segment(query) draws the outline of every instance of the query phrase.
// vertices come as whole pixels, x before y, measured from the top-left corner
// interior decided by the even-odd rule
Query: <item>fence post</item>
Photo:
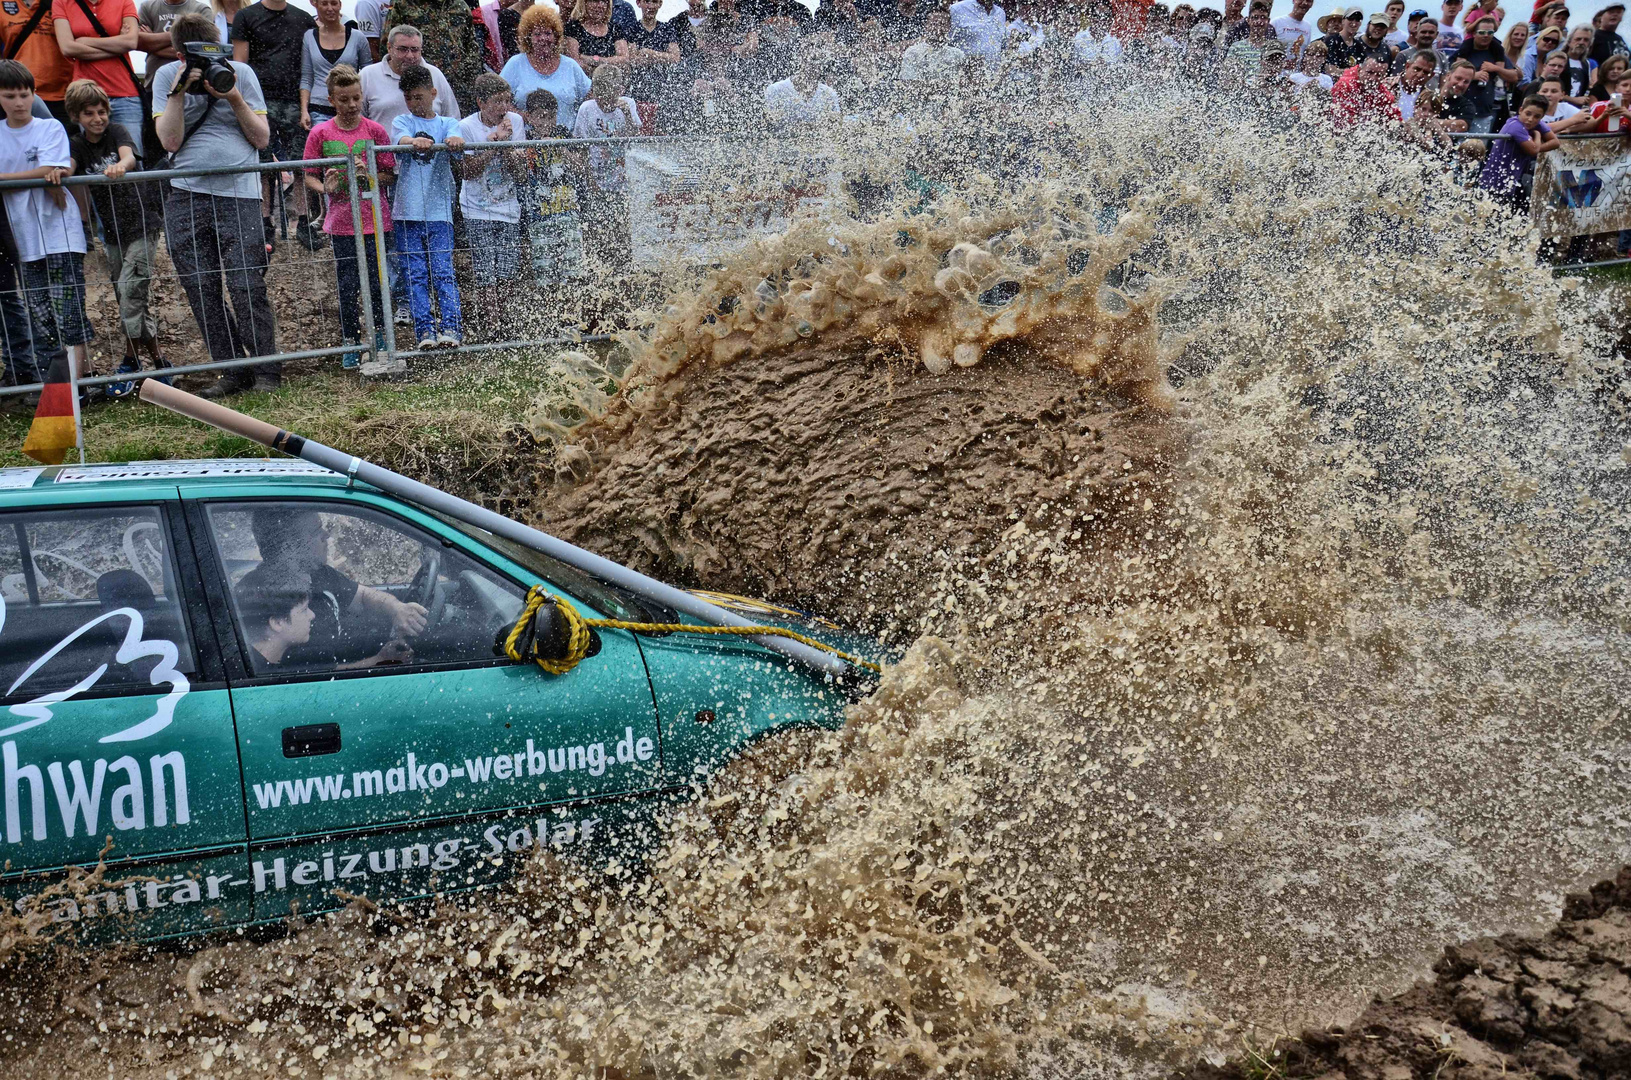
[[[373,241],[376,253],[376,267],[380,293],[381,320],[385,342],[386,356],[370,365],[373,370],[364,373],[376,375],[400,374],[406,372],[406,364],[398,358],[395,334],[395,315],[390,283],[388,257],[382,225],[384,215],[381,204],[382,197],[375,146],[370,142],[365,147],[369,208],[374,224]]]
[[[373,286],[367,272],[367,260],[368,240],[364,233],[356,158],[352,157],[346,167],[346,180],[354,232],[354,242],[361,302],[363,343],[371,364],[381,359],[376,355],[375,344],[377,340],[375,319],[371,294]]]

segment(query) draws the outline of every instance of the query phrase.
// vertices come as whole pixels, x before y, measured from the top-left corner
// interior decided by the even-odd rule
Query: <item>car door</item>
[[[196,570],[185,539],[177,546],[178,502],[97,504],[83,499],[75,504],[0,509],[0,856],[5,872],[4,894],[13,903],[43,902],[58,920],[79,921],[93,936],[99,929],[148,937],[244,921],[251,915],[241,781],[228,695],[207,619],[198,618]],[[81,895],[32,900],[65,866],[93,867],[106,856],[106,882]]]
[[[564,676],[498,656],[494,637],[515,622],[533,577],[433,518],[386,498],[354,491],[345,496],[201,501],[188,514],[216,585],[219,634],[233,637],[237,654],[229,674],[245,782],[252,882],[260,918],[334,905],[340,892],[389,898],[482,883],[502,874],[505,859],[543,842],[559,846],[603,843],[631,823],[628,806],[605,806],[658,785],[660,765],[655,708],[639,645],[627,632],[604,632],[598,653]],[[279,654],[274,635],[311,633],[268,621],[258,591],[286,592],[288,574],[300,561],[296,591],[309,585],[313,621],[340,629],[334,638],[308,637]],[[419,633],[400,634],[381,607],[398,602],[422,604],[431,623]]]

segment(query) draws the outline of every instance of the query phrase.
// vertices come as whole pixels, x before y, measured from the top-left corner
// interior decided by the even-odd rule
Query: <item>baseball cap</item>
[[[1424,9],[1417,9],[1408,13],[1407,19],[1419,19],[1429,17],[1430,13]]]
[[[1351,7],[1346,10],[1345,15],[1345,19],[1357,19],[1363,17],[1363,12],[1361,8],[1357,7]]]
[[[1389,20],[1384,13],[1373,13],[1367,21],[1367,25],[1389,25]]]

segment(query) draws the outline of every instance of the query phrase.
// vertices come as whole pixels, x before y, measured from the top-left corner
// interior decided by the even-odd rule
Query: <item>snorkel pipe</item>
[[[427,485],[153,379],[142,380],[139,399],[365,483],[547,555],[584,572],[651,601],[716,626],[752,627],[754,623],[696,596]],[[768,636],[756,636],[749,639],[821,675],[853,684],[859,676],[870,682],[876,677],[834,656],[794,640]]]

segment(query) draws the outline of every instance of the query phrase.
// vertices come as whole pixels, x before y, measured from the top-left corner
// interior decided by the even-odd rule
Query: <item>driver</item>
[[[311,641],[316,614],[312,604],[311,577],[305,570],[264,561],[240,580],[234,590],[246,639],[255,653],[255,668],[262,674],[266,668],[301,665],[303,648]],[[358,661],[338,665],[342,669],[361,669],[383,664],[404,663],[412,659],[412,651],[402,641],[390,641],[375,655]]]
[[[328,565],[328,535],[319,512],[286,508],[268,508],[251,513],[251,530],[265,565],[278,564],[309,575],[313,623],[310,636],[313,651],[326,652],[331,659],[338,654],[346,624],[358,615],[372,613],[389,621],[391,639],[411,638],[423,632],[428,624],[427,610],[418,603],[405,602],[384,591],[359,584]]]

